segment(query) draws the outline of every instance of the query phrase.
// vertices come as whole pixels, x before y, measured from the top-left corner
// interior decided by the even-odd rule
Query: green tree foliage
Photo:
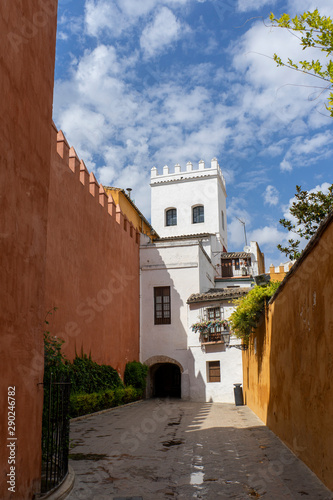
[[[47,330],[44,333],[44,383],[49,382],[52,373],[53,379],[59,379],[59,377],[68,374],[67,361],[65,357],[61,351],[62,345],[65,341],[54,336]],[[48,329],[49,322],[48,318],[58,308],[54,308],[48,312],[46,316],[45,323]]]
[[[81,356],[76,356],[72,363],[68,364],[68,368],[70,375],[72,386],[72,393],[92,393],[123,386],[122,382],[116,370],[108,365],[100,365],[92,360],[90,356],[82,353]]]
[[[283,14],[280,18],[276,18],[272,12],[270,18],[272,25],[278,27],[293,31],[296,35],[300,34],[299,38],[303,50],[311,47],[316,48],[325,53],[328,58],[333,51],[333,21],[328,17],[320,15],[317,9],[312,12],[306,12],[291,19],[288,14]],[[326,64],[322,64],[319,59],[310,61],[306,60],[300,61],[296,63],[290,59],[285,62],[275,53],[274,58],[278,66],[285,66],[297,71],[300,71],[313,76],[327,83],[324,88],[331,90],[333,81],[333,63],[331,59],[327,60]],[[330,90],[327,108],[333,117],[333,92]]]
[[[240,298],[235,301],[237,308],[232,314],[229,320],[231,329],[236,337],[243,339],[244,343],[247,344],[250,335],[253,329],[256,327],[261,316],[264,311],[265,305],[268,299],[272,297],[280,284],[279,282],[271,282],[264,286],[256,286],[250,290],[246,296]]]
[[[279,221],[282,226],[288,230],[307,240],[316,232],[321,222],[333,208],[333,184],[329,187],[327,195],[321,191],[310,193],[301,189],[301,186],[296,186],[295,200],[289,210],[293,218],[294,222],[288,219],[283,218]],[[293,260],[298,259],[301,253],[299,249],[300,240],[288,239],[289,246],[278,245],[277,248],[289,258]]]

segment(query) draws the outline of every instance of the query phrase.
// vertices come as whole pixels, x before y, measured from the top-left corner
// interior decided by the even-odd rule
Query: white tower
[[[163,174],[159,175],[155,166],[151,169],[151,221],[152,225],[161,238],[170,237],[209,234],[215,234],[223,247],[227,249],[226,189],[224,178],[216,158],[211,161],[211,168],[205,168],[205,163],[201,159],[198,169],[193,169],[192,163],[188,161],[185,172],[178,163],[175,168],[170,174],[168,165],[163,167]]]

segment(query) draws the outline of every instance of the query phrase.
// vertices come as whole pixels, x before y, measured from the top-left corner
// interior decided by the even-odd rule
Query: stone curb
[[[68,473],[65,479],[57,489],[50,492],[45,495],[39,497],[38,496],[39,500],[65,500],[65,499],[69,494],[73,488],[75,479],[75,473],[72,467],[69,464],[68,469]]]
[[[143,399],[141,400],[140,400],[129,403],[122,405],[117,406],[107,409],[92,413],[84,415],[70,419],[70,423],[73,423],[93,416],[97,416],[102,414],[107,413],[120,408],[126,407],[140,403],[144,402],[145,400]]]

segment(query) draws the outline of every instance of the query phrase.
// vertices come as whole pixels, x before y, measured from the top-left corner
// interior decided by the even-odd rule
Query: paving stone
[[[114,410],[71,423],[72,454],[81,454],[82,460],[70,460],[71,465],[76,473],[75,485],[67,500],[119,500],[202,499],[211,500],[236,499],[291,500],[295,499],[322,500],[333,500],[333,495],[305,465],[246,407],[236,407],[230,404],[196,403],[177,400],[148,400],[139,404]]]

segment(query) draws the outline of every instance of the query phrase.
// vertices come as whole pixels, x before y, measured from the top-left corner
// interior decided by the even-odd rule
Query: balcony
[[[200,336],[202,345],[213,344],[224,344],[228,346],[230,342],[230,331],[228,330],[223,330],[221,331],[212,331],[202,332]]]

